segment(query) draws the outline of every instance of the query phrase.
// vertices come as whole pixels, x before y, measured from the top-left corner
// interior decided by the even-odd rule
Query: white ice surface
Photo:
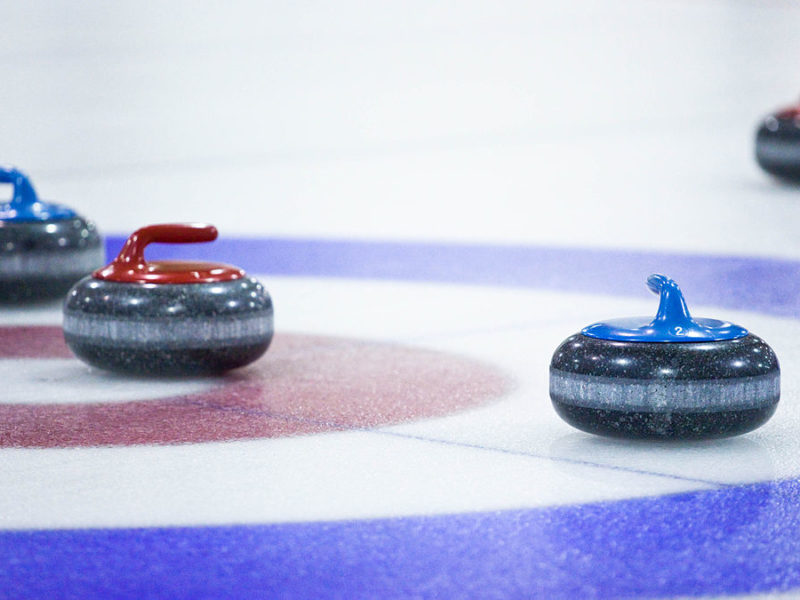
[[[104,232],[121,234],[151,222],[208,220],[225,235],[238,235],[518,243],[800,258],[800,188],[778,184],[760,172],[752,159],[753,132],[762,114],[798,99],[800,5],[789,0],[602,0],[378,3],[347,0],[333,4],[193,1],[112,3],[0,0],[3,30],[0,46],[0,160],[26,168],[43,197],[67,203],[95,219]],[[369,432],[335,433],[290,439],[160,447],[0,450],[0,527],[202,523],[362,517],[542,505],[655,494],[797,475],[798,322],[693,305],[694,314],[728,318],[749,327],[774,345],[783,366],[783,399],[775,418],[751,435],[713,444],[637,445],[584,436],[557,419],[545,397],[548,355],[564,336],[601,317],[651,312],[653,302],[454,286],[272,279],[265,281],[276,299],[279,328],[386,339],[465,353],[499,365],[520,381],[515,393],[499,403],[463,414]],[[0,311],[0,323],[57,324],[57,308]],[[160,384],[135,393],[154,397],[166,392]],[[16,392],[28,388],[21,367]],[[79,366],[58,362],[62,374]]]
[[[136,379],[121,377],[95,369],[90,369],[75,359],[2,359],[0,363],[0,379],[3,383],[0,395],[0,403],[29,404],[77,404],[119,402],[153,399],[195,393],[209,388],[212,384],[209,380],[195,379],[161,381],[156,385],[146,379]]]
[[[209,0],[148,5],[128,0],[107,6],[35,0],[2,4],[0,159],[26,167],[44,196],[70,204],[96,219],[103,231],[128,232],[136,225],[156,221],[211,220],[226,234],[429,239],[624,247],[785,256],[800,256],[800,238],[791,224],[800,221],[797,189],[775,184],[754,165],[752,141],[760,116],[797,98],[796,56],[800,56],[800,5],[784,0],[745,2],[717,0],[524,2],[347,2],[331,5],[242,1],[231,7]]]
[[[750,435],[723,441],[681,444],[628,443],[592,437],[575,431],[555,416],[548,398],[547,368],[551,354],[560,341],[599,314],[648,314],[656,301],[471,286],[267,277],[263,281],[279,301],[275,312],[282,330],[392,341],[468,355],[500,367],[515,380],[515,388],[507,398],[453,416],[376,429],[277,439],[183,445],[68,449],[5,449],[0,452],[0,523],[3,528],[187,525],[367,518],[542,506],[665,494],[800,475],[798,429],[800,380],[793,369],[784,370],[782,402],[774,420]],[[714,315],[742,323],[771,341],[786,365],[800,360],[799,351],[792,342],[800,333],[800,322],[748,313],[715,310]],[[147,393],[152,396],[168,392],[153,381]],[[14,361],[38,372],[38,360]],[[129,389],[108,387],[107,393],[129,396]],[[694,314],[708,314],[701,305]],[[424,304],[425,311],[407,310]]]

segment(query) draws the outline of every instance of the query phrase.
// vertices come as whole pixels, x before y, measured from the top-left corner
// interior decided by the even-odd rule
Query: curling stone
[[[12,167],[0,167],[0,183],[12,184],[13,188],[11,200],[0,204],[0,302],[18,302],[53,299],[64,296],[74,283],[104,263],[104,250],[101,238],[94,224],[78,215],[68,207],[39,200],[29,178],[21,171]]]
[[[760,123],[756,136],[755,149],[757,162],[765,171],[775,176],[790,180],[800,181],[800,106],[795,106],[768,116]]]
[[[647,281],[649,288],[661,297],[656,318],[643,317],[611,320],[590,325],[564,341],[555,351],[550,365],[550,396],[556,412],[571,425],[588,433],[629,438],[696,439],[732,436],[750,431],[765,423],[776,410],[780,394],[780,376],[778,359],[768,344],[738,325],[709,318],[692,319],[677,283],[662,275],[651,275]]]
[[[213,374],[244,366],[259,358],[268,349],[273,333],[273,304],[263,285],[239,268],[225,264],[178,261],[145,261],[144,248],[151,243],[189,243],[214,241],[218,234],[214,226],[199,224],[160,224],[141,228],[131,235],[114,261],[78,282],[68,293],[64,306],[64,336],[69,347],[82,360],[93,366],[112,371],[143,375],[170,375]]]

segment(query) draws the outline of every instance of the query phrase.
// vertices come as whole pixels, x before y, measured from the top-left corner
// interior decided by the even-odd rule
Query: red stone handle
[[[131,235],[112,264],[145,264],[144,251],[146,246],[152,243],[197,243],[214,241],[218,236],[218,231],[213,225],[197,223],[189,224],[159,224],[142,227]]]
[[[147,226],[137,230],[129,237],[116,258],[107,266],[94,272],[93,277],[97,279],[131,283],[163,283],[167,284],[188,283],[208,283],[234,280],[245,276],[245,272],[236,267],[223,264],[200,262],[174,261],[157,261],[148,263],[144,256],[144,249],[151,243],[188,243],[209,242],[217,239],[218,231],[213,225],[192,223],[190,224],[160,224]]]

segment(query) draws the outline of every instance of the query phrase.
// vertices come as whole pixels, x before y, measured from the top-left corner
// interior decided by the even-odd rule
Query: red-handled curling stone
[[[218,234],[214,226],[202,224],[159,224],[141,228],[131,235],[113,262],[77,283],[69,292],[64,307],[64,333],[67,344],[78,357],[93,366],[126,373],[171,375],[219,373],[246,365],[260,357],[267,350],[273,334],[273,308],[270,296],[260,283],[237,267],[219,263],[184,261],[147,261],[143,253],[149,243],[193,243],[214,241]]]
[[[787,180],[800,181],[800,104],[769,115],[760,123],[756,133],[755,150],[757,162],[767,172],[773,175]]]

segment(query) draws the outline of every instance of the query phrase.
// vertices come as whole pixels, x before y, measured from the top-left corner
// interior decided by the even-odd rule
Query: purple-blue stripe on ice
[[[9,598],[316,598],[574,598],[649,597],[777,591],[800,587],[800,482],[787,480],[658,497],[560,507],[362,521],[218,527],[62,530],[0,532],[0,599]],[[194,257],[238,264],[253,273],[488,284],[614,295],[646,295],[645,277],[660,271],[679,281],[691,302],[795,317],[800,314],[800,262],[780,260],[585,249],[273,239],[269,240],[221,240],[215,244],[153,248],[152,257]],[[115,255],[123,240],[111,238],[108,249]]]
[[[0,532],[0,598],[131,598],[209,599],[214,598],[377,598],[576,599],[681,596],[782,590],[800,586],[800,485],[796,482],[779,482],[651,498],[530,510],[341,522],[217,527]]]
[[[510,286],[620,296],[651,297],[646,287],[646,277],[652,273],[663,273],[679,283],[690,305],[709,304],[732,309],[743,309],[784,316],[800,316],[800,263],[790,260],[600,249],[499,245],[356,241],[305,239],[259,239],[225,238],[209,244],[173,245],[153,245],[147,257],[170,258],[195,258],[236,264],[251,273],[282,275],[382,279]],[[108,256],[114,256],[122,246],[124,238],[112,237],[107,240]]]

